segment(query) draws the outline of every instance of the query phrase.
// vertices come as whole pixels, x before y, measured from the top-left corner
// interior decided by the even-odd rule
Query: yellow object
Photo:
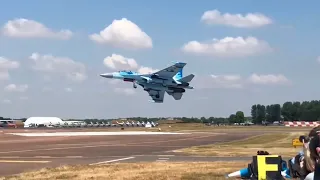
[[[299,141],[299,138],[296,138],[292,140],[292,145],[295,149],[297,146],[303,146],[303,143]]]
[[[267,178],[267,172],[276,172],[281,175],[281,170],[280,163],[279,163],[281,159],[278,155],[259,155],[257,156],[258,174],[258,180],[266,180]],[[275,163],[267,163],[268,158],[269,160],[273,159]]]

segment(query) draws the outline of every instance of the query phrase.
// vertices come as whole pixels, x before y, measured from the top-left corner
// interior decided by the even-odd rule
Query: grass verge
[[[208,126],[201,123],[178,123],[174,124],[160,124],[159,126],[150,128],[140,127],[124,127],[124,131],[158,131],[159,127],[163,132],[171,132],[176,131],[191,132],[195,131],[210,132],[218,132],[229,133],[230,131],[237,132],[256,131],[260,132],[260,131],[281,132],[296,132],[305,131],[309,131],[313,128],[307,127],[296,127],[274,126]],[[120,129],[122,128],[119,127],[115,128],[109,128],[109,129],[113,131],[116,130],[122,130]],[[103,128],[106,130],[107,128]]]
[[[289,133],[279,133],[265,134],[248,138],[243,140],[224,143],[220,143],[211,145],[197,146],[178,150],[174,151],[185,154],[198,155],[211,156],[234,157],[246,157],[254,155],[260,150],[268,151],[271,154],[278,154],[284,157],[290,157],[295,155],[300,149],[300,147],[294,148],[292,145],[292,139],[296,138],[302,135],[306,134],[306,132],[291,132]]]
[[[224,175],[246,167],[249,162],[178,162],[174,163],[164,162],[154,162],[152,163],[123,163],[95,166],[84,165],[80,166],[66,166],[55,168],[45,168],[38,171],[24,173],[19,175],[7,177],[1,177],[0,180],[48,180],[57,179],[80,180],[108,180],[106,179],[115,180],[165,180],[169,179],[172,180],[223,180],[225,179]]]

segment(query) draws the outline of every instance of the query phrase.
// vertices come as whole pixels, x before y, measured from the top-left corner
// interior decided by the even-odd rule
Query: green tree
[[[279,121],[277,122],[281,121],[281,108],[280,104],[274,104],[272,110],[272,117],[273,121]]]
[[[235,118],[237,123],[244,123],[245,121],[244,113],[241,111],[237,111],[236,114]]]
[[[257,123],[260,124],[266,120],[266,109],[264,105],[262,105],[258,104],[257,107]]]
[[[268,122],[272,122],[273,120],[272,114],[273,106],[274,105],[267,105],[266,108],[266,121]]]
[[[255,104],[256,105],[252,105],[251,109],[251,113],[252,121],[253,123],[257,123],[257,105]]]
[[[236,123],[236,115],[235,114],[231,114],[229,117],[229,123],[234,124],[232,123]]]
[[[285,102],[282,107],[281,110],[281,114],[283,117],[284,121],[292,121],[294,119],[292,114],[293,110],[293,106],[292,102]]]

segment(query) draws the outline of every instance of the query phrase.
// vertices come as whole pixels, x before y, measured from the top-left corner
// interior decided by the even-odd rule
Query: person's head
[[[303,146],[303,149],[304,155],[301,160],[300,163],[301,168],[303,167],[309,172],[313,172],[315,167],[315,162],[312,157],[309,147],[310,146]]]
[[[310,131],[308,136],[310,137],[308,138],[312,138],[318,135],[320,131],[320,125],[315,127]]]
[[[309,144],[310,155],[312,159],[316,162],[320,163],[319,161],[320,159],[320,139],[319,135],[314,136],[310,141]]]
[[[315,163],[320,163],[319,161],[320,159],[320,133],[320,126],[316,126],[318,127],[315,127],[310,131],[306,142],[304,148],[305,159],[307,168],[310,169],[312,167],[314,167]]]

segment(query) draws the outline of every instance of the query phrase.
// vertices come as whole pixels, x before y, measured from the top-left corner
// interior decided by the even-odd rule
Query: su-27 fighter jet
[[[194,89],[188,84],[191,82],[195,75],[191,74],[183,78],[183,69],[186,63],[181,62],[177,62],[171,66],[154,73],[146,74],[140,74],[136,72],[128,71],[121,71],[110,73],[101,74],[99,75],[105,78],[115,79],[119,79],[124,81],[133,83],[133,88],[137,88],[137,84],[144,88],[145,92],[146,90],[152,98],[153,102],[158,103],[163,103],[165,91],[176,100],[180,100],[183,94],[186,90],[184,89]]]

